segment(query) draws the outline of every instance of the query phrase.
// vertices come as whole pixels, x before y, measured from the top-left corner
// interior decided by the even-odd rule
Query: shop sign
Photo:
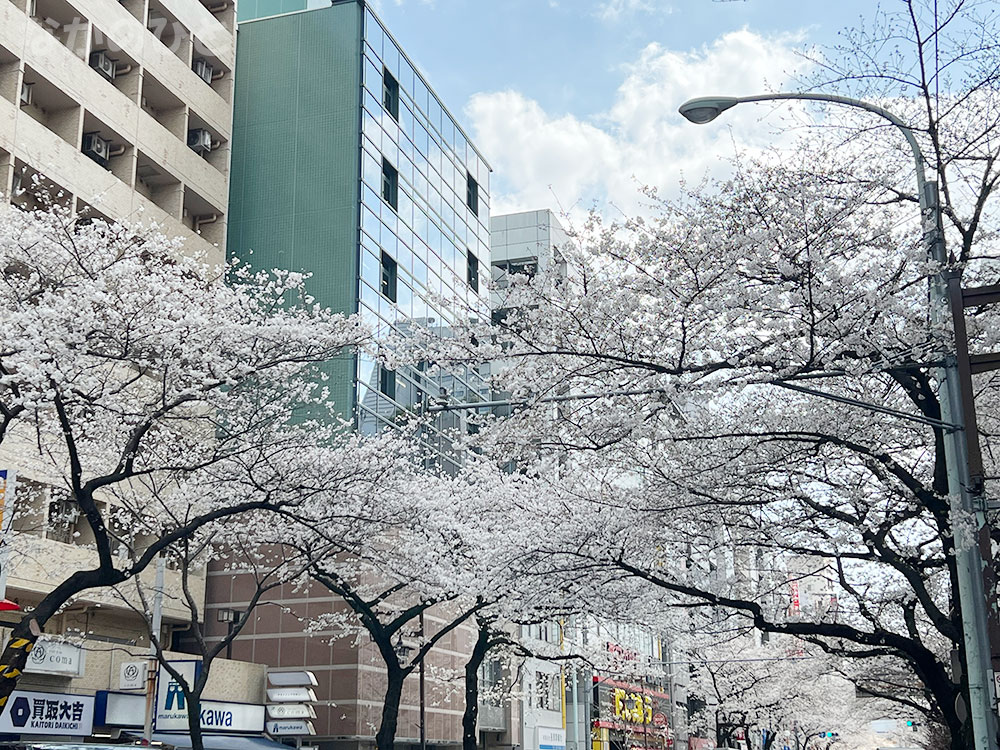
[[[623,729],[629,726],[637,726],[659,731],[665,730],[667,723],[666,708],[669,704],[670,697],[667,693],[648,685],[635,685],[604,678],[595,677],[594,708],[594,718],[601,727]]]
[[[266,725],[266,732],[273,736],[306,736],[315,734],[315,730],[311,722],[307,720],[269,720]]]
[[[146,685],[146,678],[148,663],[140,661],[133,662],[125,662],[120,665],[119,682],[119,690],[137,690],[144,689]]]
[[[226,703],[218,701],[202,700],[200,708],[201,728],[222,731],[237,731],[258,732],[262,731],[264,720],[264,706],[260,704]],[[156,731],[188,731],[188,709],[184,693],[179,683],[162,664],[158,676],[154,725]],[[190,687],[195,683],[201,668],[201,660],[179,660],[168,662]]]
[[[200,705],[201,725],[203,729],[219,732],[262,732],[264,724],[264,706],[259,704],[231,703],[204,699]],[[141,694],[99,691],[97,717],[98,726],[129,728],[142,728],[145,712],[145,696]],[[156,731],[188,731],[186,702],[183,710],[178,714],[180,720],[174,716],[164,720],[158,712]]]
[[[538,726],[536,729],[538,750],[565,750],[566,744],[565,738],[566,734],[565,730],[561,728],[554,728]]]
[[[165,665],[161,664],[158,674],[154,718],[154,728],[160,731],[175,729],[180,730],[186,729],[188,716],[185,696],[180,683],[170,672]],[[170,667],[179,674],[189,688],[194,685],[201,668],[201,662],[197,660],[179,660],[169,662]]]
[[[271,685],[278,687],[296,687],[300,686],[313,687],[318,686],[318,681],[313,672],[309,671],[277,671],[267,673],[267,678]]]
[[[68,694],[32,692],[15,690],[10,698],[9,707],[0,717],[0,734],[40,734],[55,735],[88,736],[93,732],[94,697]]]
[[[267,705],[267,714],[269,719],[305,719],[316,718],[315,711],[312,706],[305,704],[295,704],[291,703],[285,704],[280,703]]]
[[[315,693],[311,688],[303,687],[288,687],[286,688],[268,688],[266,691],[268,701],[273,703],[290,702],[306,703],[317,701]]]
[[[58,675],[62,676],[79,677],[84,673],[85,653],[81,646],[77,644],[44,637],[39,638],[30,652],[24,671],[26,673]]]

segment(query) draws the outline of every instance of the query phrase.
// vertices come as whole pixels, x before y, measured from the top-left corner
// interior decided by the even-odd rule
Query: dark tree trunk
[[[26,664],[29,655],[37,639],[32,633],[26,617],[14,626],[8,643],[0,657],[0,714],[6,709],[6,705]]]
[[[201,691],[196,692],[191,692],[187,697],[187,706],[189,733],[191,740],[191,746],[192,750],[204,750],[204,745],[202,733],[200,714]]]
[[[407,673],[397,667],[390,666],[387,671],[387,683],[380,725],[376,735],[376,750],[393,750],[398,723],[399,711],[403,685]]]
[[[487,623],[479,623],[478,637],[470,657],[465,666],[465,705],[462,722],[463,731],[462,740],[463,750],[477,750],[478,742],[477,726],[479,709],[479,670],[483,663],[490,647],[490,629]]]

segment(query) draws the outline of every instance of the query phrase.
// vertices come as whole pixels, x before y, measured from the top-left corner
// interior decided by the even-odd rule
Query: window
[[[471,250],[467,250],[467,282],[474,292],[479,292],[479,267],[478,260]]]
[[[396,398],[396,374],[394,370],[390,370],[380,365],[379,372],[379,391],[384,395],[392,399]]]
[[[384,251],[382,251],[380,263],[381,271],[380,291],[385,297],[394,302],[397,300],[397,262]]]
[[[387,68],[383,68],[383,107],[389,112],[392,117],[398,121],[399,117],[399,83],[389,72]]]
[[[398,209],[398,172],[383,156],[382,163],[382,199],[394,209]]]
[[[478,184],[471,174],[467,172],[467,188],[466,203],[473,213],[478,216],[479,211],[478,206]]]
[[[535,676],[535,689],[534,696],[535,702],[535,707],[546,710],[561,710],[560,691],[560,682],[558,673],[552,673],[536,671]]]
[[[509,275],[518,274],[525,275],[532,279],[537,273],[537,261],[534,259],[525,259],[523,260],[515,260],[496,262],[494,266]]]

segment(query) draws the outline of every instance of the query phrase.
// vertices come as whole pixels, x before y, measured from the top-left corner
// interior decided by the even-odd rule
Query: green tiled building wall
[[[307,8],[307,0],[239,0],[237,7],[237,21],[240,22],[303,10]]]
[[[278,268],[312,273],[306,287],[319,304],[347,314],[357,311],[359,197],[361,48],[362,9],[357,2],[345,2],[321,9],[239,24],[233,134],[228,252],[258,268]],[[330,386],[343,414],[350,414],[353,402],[354,357],[344,355],[329,366]],[[286,0],[251,0],[261,4]]]

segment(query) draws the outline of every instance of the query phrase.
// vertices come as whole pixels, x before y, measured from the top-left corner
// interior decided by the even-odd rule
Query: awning
[[[202,737],[205,750],[288,750],[288,746],[261,735],[211,734],[205,733]],[[172,745],[178,748],[192,748],[192,742],[190,736],[185,733],[153,733],[152,738],[153,742]]]

